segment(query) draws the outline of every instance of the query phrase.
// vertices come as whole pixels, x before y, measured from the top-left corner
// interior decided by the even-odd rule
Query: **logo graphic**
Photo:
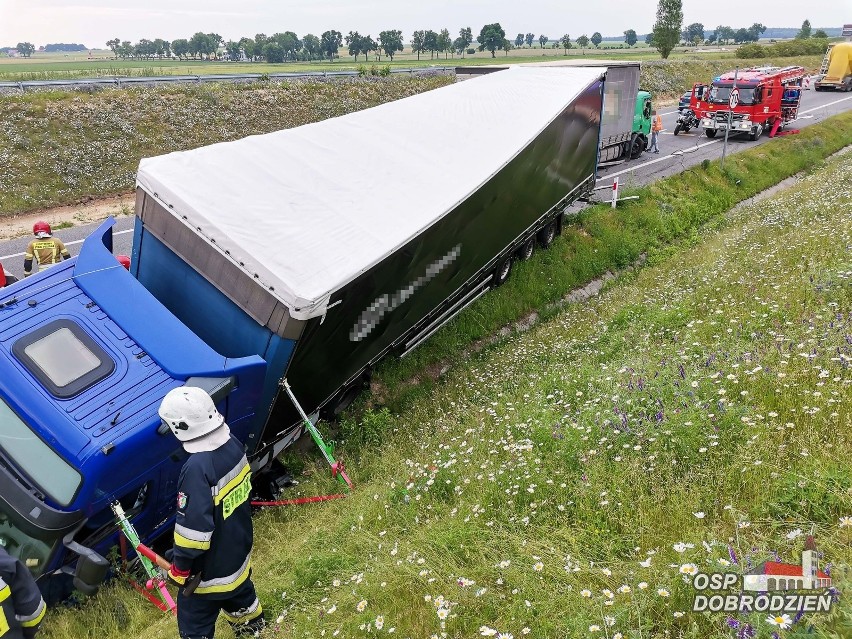
[[[697,612],[709,611],[714,612],[745,613],[759,612],[786,613],[828,612],[836,598],[836,591],[831,590],[832,580],[830,576],[819,569],[817,550],[812,536],[808,536],[802,554],[801,565],[770,561],[766,561],[741,576],[734,573],[696,574],[692,581],[697,593],[694,597],[692,611]],[[741,584],[741,592],[729,592],[735,587]]]
[[[187,503],[187,495],[183,492],[179,492],[177,498],[177,506],[179,510],[183,510]]]

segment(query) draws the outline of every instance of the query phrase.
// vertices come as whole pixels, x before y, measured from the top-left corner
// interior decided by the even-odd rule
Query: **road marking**
[[[24,251],[19,253],[4,256],[0,256],[0,260],[10,259],[23,256],[25,255]],[[114,231],[112,235],[117,235],[129,233],[133,233],[134,229],[128,229],[121,231]],[[78,244],[80,244],[86,240],[78,240],[64,243],[66,247]]]
[[[601,177],[596,181],[600,182],[659,162],[672,158],[672,155],[678,156],[684,153],[690,153],[695,151],[700,148],[723,141],[720,139],[715,139],[674,153],[650,160],[647,162],[613,173],[609,173]],[[852,95],[800,112],[800,116],[812,112],[852,99]]]
[[[673,112],[668,112],[660,114],[662,116],[670,115],[672,114],[679,113],[679,111],[671,111]]]

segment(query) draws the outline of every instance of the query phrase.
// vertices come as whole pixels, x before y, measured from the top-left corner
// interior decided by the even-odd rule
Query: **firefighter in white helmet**
[[[172,567],[168,577],[180,586],[200,573],[200,582],[190,597],[180,587],[177,603],[178,630],[182,639],[212,639],[219,611],[238,633],[253,634],[264,626],[263,612],[251,579],[251,554],[253,535],[249,495],[251,491],[251,471],[243,447],[233,436],[210,396],[200,388],[183,386],[170,391],[160,404],[159,415],[190,455],[183,467],[178,482],[177,510]]]

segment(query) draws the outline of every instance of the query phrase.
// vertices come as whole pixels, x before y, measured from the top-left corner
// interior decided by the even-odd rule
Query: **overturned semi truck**
[[[78,256],[1,290],[0,308],[0,544],[27,565],[53,600],[71,587],[92,593],[108,571],[105,556],[119,538],[109,503],[119,501],[145,544],[173,528],[176,482],[186,454],[157,416],[158,405],[168,390],[186,384],[206,388],[242,443],[256,473],[268,468],[279,453],[302,435],[303,426],[279,383],[285,376],[311,417],[339,412],[364,385],[376,363],[390,354],[404,356],[479,297],[508,278],[513,262],[549,245],[560,232],[564,208],[591,189],[595,180],[607,72],[604,68],[517,68],[314,124],[143,160],[139,169],[131,272],[113,257],[110,219],[85,241]],[[357,149],[358,161],[339,161],[351,149]]]

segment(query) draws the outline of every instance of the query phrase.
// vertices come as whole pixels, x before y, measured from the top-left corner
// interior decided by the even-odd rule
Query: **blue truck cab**
[[[46,592],[52,577],[77,571],[76,588],[92,592],[105,571],[91,570],[107,564],[102,558],[117,542],[117,530],[109,503],[120,500],[145,542],[150,542],[173,525],[176,484],[186,453],[161,421],[156,410],[168,390],[186,384],[202,386],[212,394],[235,435],[243,441],[253,427],[267,363],[258,355],[231,359],[218,353],[180,322],[111,255],[112,221],[107,221],[83,243],[79,256],[3,289],[0,299],[0,544],[32,570]]]

